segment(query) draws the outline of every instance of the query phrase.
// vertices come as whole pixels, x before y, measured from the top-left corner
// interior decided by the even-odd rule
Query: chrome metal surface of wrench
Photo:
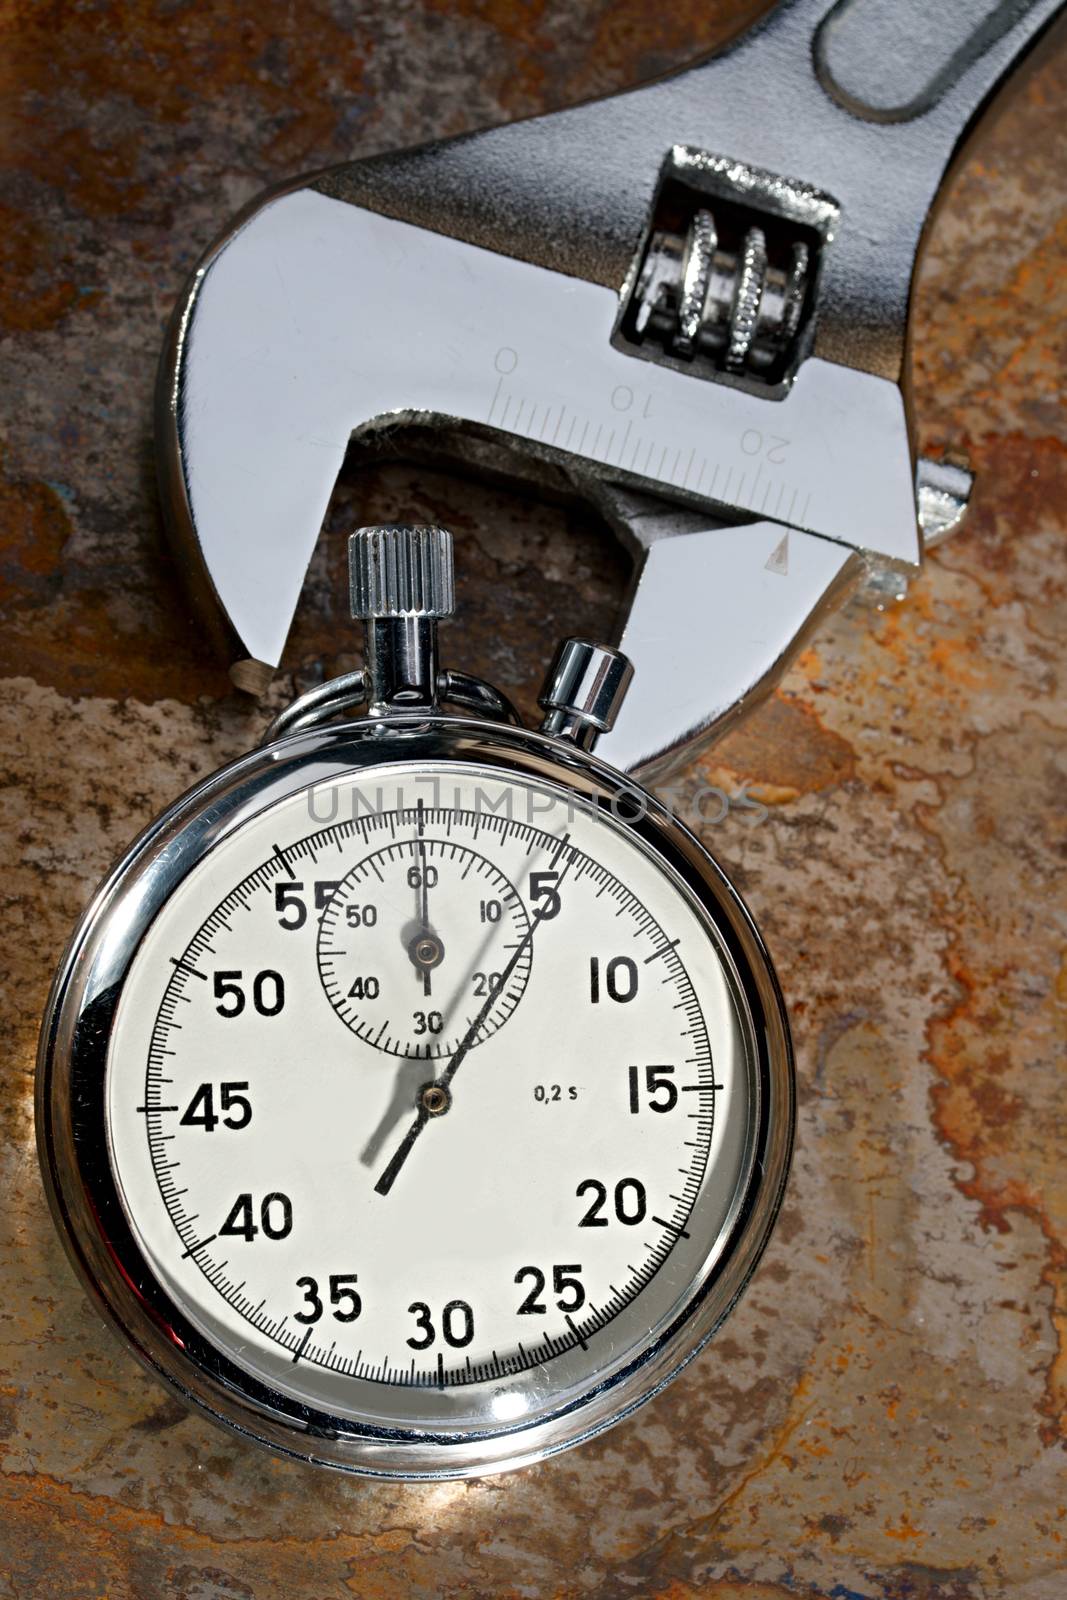
[[[273,191],[246,211],[203,260],[177,311],[161,368],[156,432],[167,519],[194,587],[224,631],[238,683],[261,685],[278,664],[312,551],[351,438],[404,420],[458,426],[556,463],[627,538],[637,563],[635,586],[620,642],[637,667],[633,693],[601,753],[621,767],[661,770],[764,693],[815,619],[871,572],[906,577],[921,561],[920,505],[927,527],[949,526],[967,498],[965,478],[916,476],[904,375],[909,296],[923,228],[949,162],[998,83],[1045,30],[1063,0],[834,0],[788,0],[703,64],[643,88],[552,115],[330,170]]]

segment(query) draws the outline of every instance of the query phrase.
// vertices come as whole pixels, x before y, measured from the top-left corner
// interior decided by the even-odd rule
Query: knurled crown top
[[[351,616],[364,620],[405,616],[435,618],[449,617],[454,609],[453,551],[451,533],[440,526],[364,526],[350,535],[348,547]]]

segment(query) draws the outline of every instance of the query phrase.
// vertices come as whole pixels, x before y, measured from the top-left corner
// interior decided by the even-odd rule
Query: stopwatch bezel
[[[68,1255],[97,1308],[140,1361],[187,1402],[275,1451],[372,1476],[440,1479],[494,1472],[534,1462],[603,1432],[653,1396],[707,1343],[746,1286],[773,1228],[785,1184],[793,1140],[795,1093],[791,1043],[784,1003],[767,950],[745,905],[720,867],[686,828],[633,780],[559,739],[494,723],[436,715],[418,719],[368,719],[300,733],[259,749],[221,769],[167,808],[132,845],[97,892],[74,933],[54,982],[42,1027],[37,1074],[38,1148],[49,1202]],[[563,786],[611,810],[685,883],[729,951],[750,1017],[758,1092],[746,1186],[731,1217],[730,1235],[705,1283],[662,1334],[622,1370],[534,1423],[513,1423],[457,1437],[361,1425],[303,1406],[254,1379],[206,1341],[169,1299],[140,1250],[118,1197],[104,1133],[107,1049],[121,988],[147,930],[178,884],[220,841],[254,815],[304,788],[386,763],[467,762]]]

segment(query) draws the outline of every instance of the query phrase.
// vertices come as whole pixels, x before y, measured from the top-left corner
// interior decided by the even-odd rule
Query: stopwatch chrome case
[[[784,1006],[765,947],[739,895],[698,842],[658,801],[588,752],[625,688],[625,663],[573,640],[561,649],[544,698],[547,733],[513,725],[493,690],[437,670],[432,627],[415,626],[406,593],[407,668],[369,625],[364,719],[321,723],[357,695],[351,684],[293,707],[280,735],[197,786],[145,830],[97,893],[68,947],[46,1008],[38,1065],[38,1144],[49,1201],[67,1251],[95,1303],[145,1366],[209,1415],[278,1451],[358,1473],[415,1478],[463,1477],[531,1463],[598,1434],[653,1396],[705,1344],[744,1288],[770,1234],[786,1178],[794,1120],[793,1066]],[[488,714],[446,714],[437,692]],[[358,614],[381,620],[390,597],[376,594]],[[426,705],[405,690],[430,682]]]

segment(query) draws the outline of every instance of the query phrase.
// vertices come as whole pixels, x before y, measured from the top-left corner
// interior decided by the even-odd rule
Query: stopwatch
[[[365,667],[313,690],[282,713],[259,748],[203,781],[146,829],[96,894],[61,963],[41,1034],[37,1124],[46,1189],[65,1245],[93,1299],[140,1360],[190,1403],[275,1450],[359,1473],[418,1478],[459,1477],[529,1463],[596,1435],[655,1394],[707,1341],[751,1276],[779,1206],[792,1140],[794,1087],[787,1018],[770,961],[750,916],[721,869],[661,802],[593,754],[625,695],[631,667],[619,653],[577,638],[563,641],[544,684],[542,727],[527,729],[498,689],[438,665],[437,623],[453,609],[451,540],[441,528],[362,528],[350,538],[351,611],[366,624]]]

